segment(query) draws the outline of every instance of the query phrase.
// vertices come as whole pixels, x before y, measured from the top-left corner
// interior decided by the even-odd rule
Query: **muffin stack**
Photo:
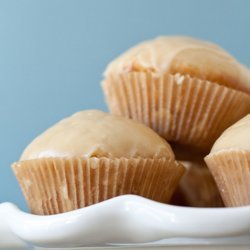
[[[186,37],[161,37],[154,40],[137,45],[110,63],[105,72],[102,86],[111,114],[95,110],[81,111],[59,122],[39,136],[25,149],[19,161],[12,166],[32,213],[39,214],[55,214],[69,211],[94,204],[123,194],[135,194],[168,204],[173,196],[172,203],[191,206],[223,206],[222,198],[226,206],[250,205],[250,119],[247,115],[250,111],[250,72],[220,47],[210,43]],[[227,130],[226,129],[244,116],[244,118]],[[204,155],[208,168],[203,160]]]

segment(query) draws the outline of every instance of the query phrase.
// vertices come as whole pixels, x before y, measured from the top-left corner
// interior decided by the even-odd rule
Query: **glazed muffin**
[[[126,52],[109,64],[104,74],[102,85],[106,100],[111,113],[128,117],[139,121],[150,127],[167,140],[182,145],[192,146],[201,151],[208,152],[217,138],[225,129],[250,112],[250,77],[249,70],[238,62],[223,49],[211,43],[187,37],[170,37],[160,37],[137,45]]]
[[[215,143],[209,155],[205,159],[206,162],[216,182],[224,202],[226,206],[237,206],[250,205],[250,115],[247,115],[225,131],[222,134]]]
[[[185,166],[187,171],[182,178],[172,198],[171,203],[176,205],[196,207],[223,207],[224,205],[214,179],[206,165],[204,161],[199,160],[194,162],[186,161],[180,161]]]
[[[53,214],[60,213],[91,205],[122,194],[137,194],[161,202],[168,202],[180,179],[184,172],[184,167],[177,162],[169,144],[149,128],[142,124],[129,119],[112,115],[96,110],[90,110],[77,113],[59,122],[39,136],[25,149],[19,161],[11,165],[14,171],[32,213],[37,214]]]

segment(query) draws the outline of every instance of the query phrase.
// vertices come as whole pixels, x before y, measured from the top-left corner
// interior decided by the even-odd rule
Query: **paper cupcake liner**
[[[230,150],[227,151],[211,154],[206,157],[205,160],[216,182],[224,202],[226,206],[237,206],[250,205],[250,151],[238,150]]]
[[[219,191],[213,177],[211,173],[204,163],[198,162],[199,163],[193,162],[184,162],[180,162],[185,166],[187,170],[180,182],[171,200],[171,203],[177,205],[196,207],[223,207],[224,205]]]
[[[209,81],[193,78],[187,75],[182,75],[178,74],[174,75],[165,74],[160,76],[147,72],[140,73],[136,72],[125,73],[127,74],[112,75],[108,76],[102,84],[107,103],[111,113],[128,117],[140,121],[150,127],[167,140],[177,142],[181,144],[192,145],[200,149],[209,150],[214,142],[225,129],[245,115],[250,112],[250,96],[244,93]]]
[[[123,158],[116,159],[100,158],[90,158],[86,159],[78,158],[63,159],[55,158],[46,158],[44,159],[29,160],[15,163],[12,167],[22,189],[24,195],[32,213],[37,214],[55,214],[73,210],[103,201],[124,194],[136,194],[154,200],[161,202],[168,202],[178,183],[185,170],[184,167],[175,161],[164,158],[152,158],[154,159],[136,158],[129,159]]]

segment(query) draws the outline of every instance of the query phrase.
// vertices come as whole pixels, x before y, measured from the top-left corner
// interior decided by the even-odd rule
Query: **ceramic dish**
[[[126,195],[118,197],[84,208],[62,214],[47,216],[41,216],[33,215],[20,211],[14,204],[8,203],[2,203],[0,206],[0,249],[32,249],[34,246],[41,247],[37,249],[52,248],[56,248],[60,249],[65,248],[82,247],[78,249],[86,249],[94,247],[122,248],[123,247],[131,249],[141,249],[146,248],[150,249],[186,246],[215,246],[222,248],[229,245],[233,246],[250,247],[250,206],[231,208],[189,208],[163,204],[146,199],[138,196],[130,195]]]

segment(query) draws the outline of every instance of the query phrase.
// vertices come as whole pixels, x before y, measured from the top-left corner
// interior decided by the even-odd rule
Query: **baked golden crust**
[[[250,93],[250,75],[249,70],[228,53],[217,45],[188,37],[168,36],[164,37],[161,37],[141,43],[130,49],[109,64],[104,74],[106,77],[115,74],[121,74],[131,72],[148,72],[161,75],[168,73],[173,75],[178,73],[182,75],[188,75],[202,80],[206,80],[245,92]]]

